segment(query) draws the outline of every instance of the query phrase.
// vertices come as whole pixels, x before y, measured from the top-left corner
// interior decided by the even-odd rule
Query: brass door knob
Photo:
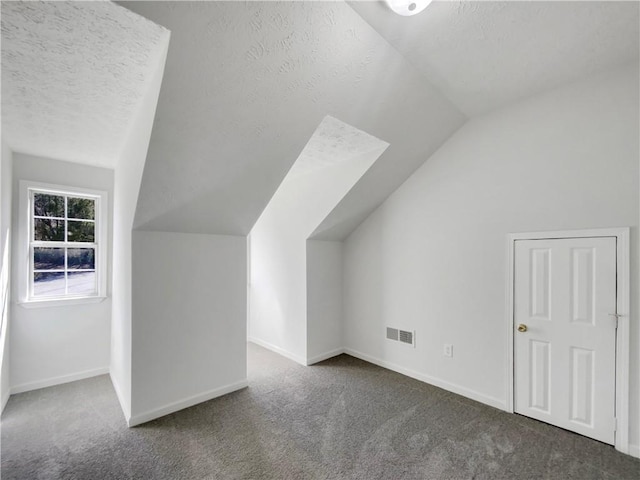
[[[526,332],[527,330],[527,326],[524,324],[519,324],[517,328],[518,331],[521,332]]]

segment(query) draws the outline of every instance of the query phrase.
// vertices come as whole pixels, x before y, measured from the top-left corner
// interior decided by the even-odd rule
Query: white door
[[[616,318],[610,314],[616,314],[616,239],[612,237],[532,240],[519,240],[515,241],[514,328],[515,412],[522,414],[610,444],[614,444],[615,426],[615,374]]]

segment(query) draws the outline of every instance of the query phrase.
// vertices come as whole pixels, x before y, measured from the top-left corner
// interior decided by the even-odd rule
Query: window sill
[[[71,306],[87,304],[95,304],[103,302],[108,297],[104,296],[93,296],[91,297],[84,297],[59,299],[54,299],[22,301],[18,302],[21,307],[29,309],[36,308],[42,308],[62,306]]]

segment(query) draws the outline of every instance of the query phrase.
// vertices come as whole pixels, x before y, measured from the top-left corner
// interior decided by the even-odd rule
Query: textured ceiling
[[[143,229],[228,234],[247,234],[323,118],[329,115],[391,144],[327,218],[316,233],[322,238],[343,239],[471,116],[614,65],[638,60],[638,2],[435,2],[416,17],[398,17],[379,2],[247,2],[162,1],[121,3],[140,17],[110,2],[2,2],[2,108],[4,137],[15,151],[110,167],[116,160],[149,78],[171,31],[171,40],[136,215],[136,226]],[[316,161],[326,161],[329,156],[317,152]]]
[[[467,1],[435,1],[415,17],[394,16],[382,2],[350,2],[352,7],[468,116],[479,114],[516,100],[627,62],[638,62],[640,39],[639,2],[587,1],[507,1],[503,2]]]
[[[379,151],[388,147],[388,143],[330,116],[326,116],[315,131],[288,173],[287,178],[311,173],[320,169],[325,168],[375,150]]]
[[[157,67],[163,45],[168,39],[168,32],[163,28],[111,2],[23,2],[1,1],[2,51],[2,120],[3,138],[14,151],[98,166],[113,167],[123,147],[131,121],[137,111],[148,81]]]
[[[171,39],[140,193],[135,225],[139,229],[226,234],[247,234],[324,117],[330,115],[391,144],[331,214],[331,238],[343,238],[394,190],[467,119],[344,2],[157,2],[121,2],[124,6],[171,30]]]

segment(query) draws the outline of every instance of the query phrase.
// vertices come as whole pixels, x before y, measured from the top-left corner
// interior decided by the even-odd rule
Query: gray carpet
[[[108,377],[104,376],[12,396],[2,417],[2,480],[24,479],[374,479],[556,478],[561,479],[640,479],[640,461],[618,453],[610,446],[516,415],[508,414],[345,355],[305,368],[257,346],[249,344],[250,387],[132,429],[127,428]]]

